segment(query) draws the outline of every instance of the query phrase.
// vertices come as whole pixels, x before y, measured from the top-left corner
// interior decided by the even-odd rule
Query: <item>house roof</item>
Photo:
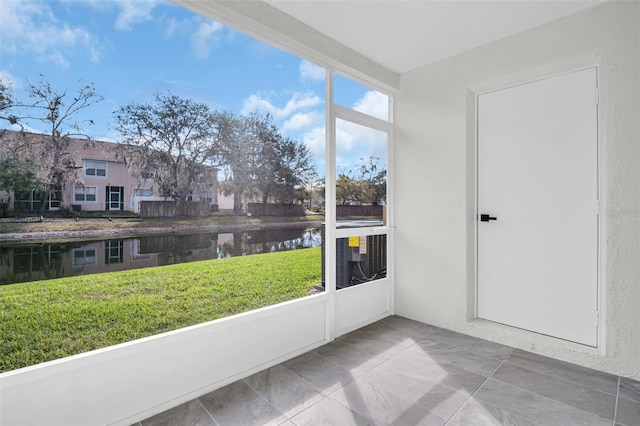
[[[605,0],[539,1],[520,0],[502,1],[474,0],[461,1],[451,0],[351,0],[347,1],[329,0],[292,1],[288,0],[263,0],[272,6],[370,59],[399,74],[488,43],[599,4]]]
[[[116,152],[117,143],[111,142],[99,141],[86,138],[80,138],[68,137],[69,144],[68,151],[78,159],[96,160],[116,162],[123,162],[122,158],[119,158]],[[25,132],[3,129],[3,137],[7,141],[29,140],[29,144],[43,143],[52,137],[47,134],[29,132]],[[8,150],[14,145],[8,144],[0,144],[0,148],[4,145]]]

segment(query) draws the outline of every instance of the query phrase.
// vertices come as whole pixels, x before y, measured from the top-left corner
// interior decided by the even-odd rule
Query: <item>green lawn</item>
[[[0,372],[7,371],[184,327],[251,310],[308,295],[311,287],[320,283],[321,277],[320,247],[291,251],[213,260],[119,272],[0,286]]]

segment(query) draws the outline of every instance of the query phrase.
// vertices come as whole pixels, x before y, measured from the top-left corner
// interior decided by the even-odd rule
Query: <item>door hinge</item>
[[[599,104],[599,88],[596,88],[595,91],[595,104]]]
[[[600,315],[599,311],[596,311],[596,326],[599,326],[600,324]]]

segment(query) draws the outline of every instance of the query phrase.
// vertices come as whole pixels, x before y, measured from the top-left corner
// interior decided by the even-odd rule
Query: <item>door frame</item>
[[[601,72],[598,64],[591,64],[577,68],[570,68],[563,71],[552,73],[542,73],[526,79],[515,79],[512,83],[504,84],[486,85],[476,90],[470,89],[469,93],[470,109],[472,108],[473,123],[469,131],[470,146],[473,152],[468,164],[472,169],[471,178],[472,176],[473,209],[467,222],[473,233],[473,239],[470,243],[473,252],[469,259],[468,265],[470,269],[468,276],[471,282],[473,296],[468,299],[468,321],[492,322],[478,316],[479,282],[478,283],[479,253],[479,195],[479,157],[478,153],[479,133],[479,96],[486,94],[591,69],[596,69],[596,92],[594,93],[596,105],[596,178],[598,206],[596,254],[597,258],[596,271],[596,306],[597,312],[596,335],[596,343],[595,347],[536,332],[502,324],[502,326],[525,333],[530,333],[556,340],[572,343],[581,347],[598,349],[602,348],[604,340],[603,300],[602,277],[603,269],[602,242],[604,241],[602,216],[603,210],[602,177],[602,142],[600,120],[601,120],[600,105]]]
[[[107,185],[106,188],[106,211],[124,211],[124,186],[111,186]],[[112,208],[111,194],[114,194],[117,193],[119,198],[118,203],[118,208]],[[118,188],[118,191],[114,191],[113,188]]]

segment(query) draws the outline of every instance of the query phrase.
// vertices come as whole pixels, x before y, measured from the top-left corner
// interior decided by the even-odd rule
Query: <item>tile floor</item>
[[[640,426],[640,382],[630,380],[441,329],[394,316],[343,336],[334,342],[143,421],[135,426],[244,425],[445,425],[456,426],[479,425],[563,426],[580,425]]]

